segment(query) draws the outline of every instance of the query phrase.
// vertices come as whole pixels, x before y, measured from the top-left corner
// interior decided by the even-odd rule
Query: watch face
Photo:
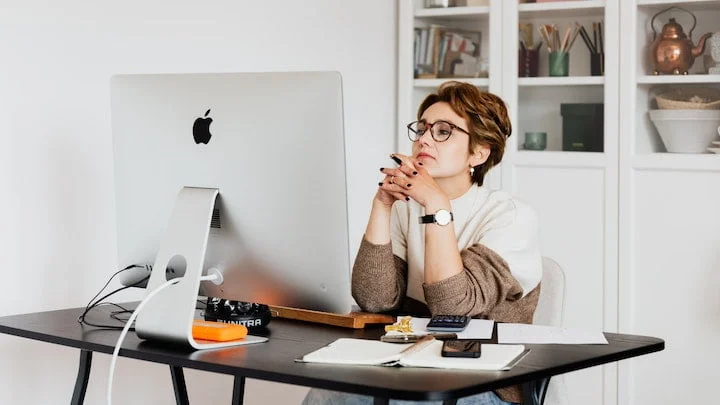
[[[445,210],[440,210],[435,213],[435,222],[439,225],[445,225],[449,224],[452,220],[452,215],[449,211]]]

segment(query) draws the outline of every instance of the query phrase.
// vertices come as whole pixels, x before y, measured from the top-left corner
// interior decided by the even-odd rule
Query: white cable
[[[147,302],[148,302],[158,293],[169,286],[178,282],[183,278],[175,278],[164,283],[148,294],[140,303],[129,318],[118,339],[118,341],[113,352],[109,372],[107,388],[107,404],[112,405],[112,388],[115,364],[117,360],[122,343],[136,317]],[[219,278],[219,273],[215,272],[214,273],[200,278],[201,281],[213,281]]]

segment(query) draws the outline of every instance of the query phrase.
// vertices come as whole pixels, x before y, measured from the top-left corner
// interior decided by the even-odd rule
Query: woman
[[[386,175],[374,197],[368,225],[353,267],[352,282],[353,297],[366,312],[392,311],[417,315],[466,315],[504,322],[531,323],[538,299],[542,269],[539,250],[536,218],[532,209],[503,192],[489,190],[484,184],[486,172],[501,162],[511,125],[504,102],[493,94],[481,91],[472,85],[453,81],[445,83],[421,103],[416,121],[408,125],[409,137],[413,141],[412,156],[390,155],[399,167],[379,169]],[[502,404],[523,402],[519,385],[462,399],[457,404]],[[305,404],[372,403],[372,398],[312,389]]]

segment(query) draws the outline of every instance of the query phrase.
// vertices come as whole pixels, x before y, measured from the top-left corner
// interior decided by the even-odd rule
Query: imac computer
[[[179,282],[160,292],[138,315],[136,329],[140,338],[173,340],[201,348],[189,335],[197,295],[336,313],[351,312],[350,265],[341,76],[336,72],[280,72],[274,73],[182,74],[115,75],[111,81],[111,114],[113,140],[118,259],[122,267],[133,264],[153,266],[147,291],[173,277],[183,276]],[[127,285],[149,275],[146,269],[124,272],[122,282]],[[199,280],[210,271],[220,273],[221,283]]]

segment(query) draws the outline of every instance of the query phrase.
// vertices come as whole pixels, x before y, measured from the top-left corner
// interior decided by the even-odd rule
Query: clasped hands
[[[379,183],[379,188],[376,199],[389,207],[397,200],[402,200],[409,201],[411,198],[426,208],[428,204],[442,204],[449,199],[423,166],[423,163],[412,157],[396,153],[389,156],[392,160],[400,166],[396,168],[380,168],[380,171],[386,175],[383,181]]]

